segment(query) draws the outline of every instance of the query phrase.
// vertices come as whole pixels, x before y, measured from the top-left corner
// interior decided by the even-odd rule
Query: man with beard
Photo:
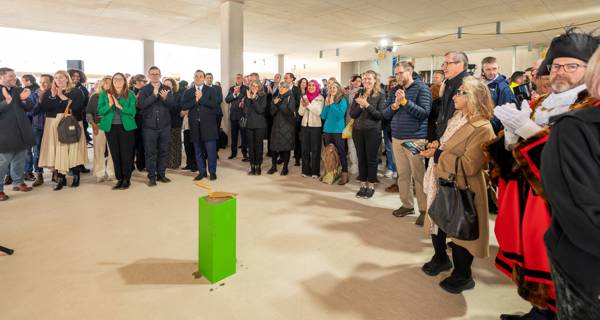
[[[490,142],[485,148],[496,167],[494,171],[500,175],[498,204],[499,210],[495,231],[499,246],[499,250],[496,260],[496,267],[516,282],[519,295],[534,306],[526,315],[502,315],[501,319],[507,320],[520,319],[554,319],[556,310],[554,288],[550,272],[550,266],[543,237],[550,224],[550,213],[544,198],[545,194],[540,182],[541,153],[547,140],[555,116],[574,110],[592,106],[597,100],[589,96],[583,79],[588,60],[598,46],[600,38],[594,36],[577,32],[573,29],[568,29],[565,33],[553,39],[547,56],[538,72],[538,76],[549,72],[552,93],[539,98],[531,109],[526,101],[519,108],[514,104],[507,104],[496,108],[494,114],[502,123],[505,129],[498,139]],[[516,165],[519,169],[513,170]]]

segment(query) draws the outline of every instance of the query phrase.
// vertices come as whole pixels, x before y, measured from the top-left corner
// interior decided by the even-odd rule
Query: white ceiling
[[[400,55],[417,57],[443,53],[453,49],[467,50],[508,47],[514,45],[525,45],[530,41],[534,46],[548,43],[559,30],[528,34],[491,36],[465,35],[460,40],[453,36],[419,44],[405,44],[456,32],[458,26],[463,26],[464,33],[495,33],[495,21],[502,21],[502,32],[513,32],[544,29],[596,20],[600,19],[600,0],[379,0],[375,1],[357,0],[246,0],[244,5],[245,51],[250,52],[317,57],[319,50],[324,50],[324,58],[340,61],[374,59],[374,48],[382,37],[390,37],[399,47]],[[211,48],[219,48],[220,0],[21,0],[0,0],[3,13],[0,26],[133,39],[150,39],[161,42]],[[587,31],[600,26],[599,22],[581,28]],[[341,56],[335,58],[335,48],[340,48]]]

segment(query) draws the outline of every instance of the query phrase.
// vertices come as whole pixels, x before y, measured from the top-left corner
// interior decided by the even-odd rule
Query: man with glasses
[[[429,88],[414,71],[414,65],[410,62],[401,61],[396,65],[395,74],[399,85],[388,95],[387,108],[383,111],[383,115],[386,120],[390,121],[392,146],[393,151],[386,148],[386,152],[392,151],[398,174],[397,181],[401,203],[401,207],[393,212],[393,216],[400,217],[415,213],[413,202],[413,179],[420,213],[415,224],[422,226],[424,222],[426,206],[426,197],[423,190],[423,182],[425,171],[425,165],[423,156],[413,154],[401,145],[405,143],[413,143],[420,146],[425,146],[427,142],[428,126],[428,118],[432,102],[431,92]]]
[[[446,79],[444,90],[441,100],[438,116],[436,123],[437,127],[436,131],[437,139],[440,139],[446,129],[448,121],[451,118],[455,111],[453,98],[462,83],[463,78],[469,75],[467,71],[468,63],[468,57],[464,52],[450,51],[444,55],[444,62],[440,65]],[[439,145],[437,140],[431,143]]]
[[[161,71],[157,66],[151,66],[148,71],[150,82],[140,90],[138,97],[138,105],[141,110],[143,119],[143,133],[145,156],[145,162],[148,175],[148,187],[156,186],[156,181],[167,183],[171,181],[166,176],[166,171],[168,159],[168,150],[170,137],[171,119],[171,109],[176,107],[176,101],[171,90],[166,86],[161,83]]]
[[[499,193],[503,194],[498,204],[499,211],[495,229],[499,245],[499,250],[496,261],[498,269],[514,280],[518,286],[520,295],[534,306],[526,316],[502,315],[500,319],[554,319],[556,310],[554,290],[551,278],[550,268],[561,268],[578,269],[571,261],[549,261],[547,253],[565,246],[572,240],[564,239],[558,244],[546,247],[543,237],[550,225],[550,215],[540,182],[544,177],[539,174],[542,165],[540,156],[553,124],[557,116],[576,109],[591,107],[597,100],[589,96],[584,83],[584,78],[587,62],[600,43],[600,38],[589,34],[579,33],[570,28],[565,33],[553,39],[546,58],[537,72],[538,76],[548,74],[552,91],[549,95],[540,97],[531,108],[526,100],[519,107],[512,103],[500,106],[495,109],[494,114],[504,125],[504,137],[486,148],[500,171]],[[522,169],[515,173],[515,165]]]

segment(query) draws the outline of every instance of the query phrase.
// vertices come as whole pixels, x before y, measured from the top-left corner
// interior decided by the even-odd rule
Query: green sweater
[[[136,97],[133,91],[129,90],[127,99],[119,96],[118,100],[122,107],[121,114],[121,121],[123,126],[126,131],[131,131],[136,129],[137,127],[134,117],[136,112]],[[99,124],[100,129],[105,132],[110,132],[116,108],[116,106],[109,107],[107,92],[101,92],[98,101],[98,113],[102,118]]]

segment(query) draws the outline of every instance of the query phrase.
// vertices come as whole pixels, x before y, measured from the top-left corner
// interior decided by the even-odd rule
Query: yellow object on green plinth
[[[217,282],[236,273],[236,199],[232,197],[222,198],[211,198],[206,196],[199,198],[199,254],[198,269],[199,273],[213,283]]]

